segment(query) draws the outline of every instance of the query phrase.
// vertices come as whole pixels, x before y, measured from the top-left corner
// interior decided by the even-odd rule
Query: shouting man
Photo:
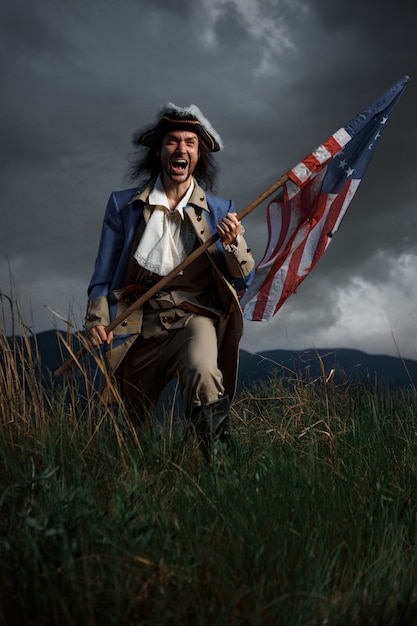
[[[217,169],[212,153],[222,149],[222,140],[195,104],[183,108],[169,103],[160,113],[153,124],[135,133],[133,140],[138,152],[131,174],[137,188],[111,193],[106,210],[95,267],[88,291],[89,298],[85,325],[87,338],[93,346],[103,345],[109,373],[114,376],[132,416],[139,418],[154,407],[164,387],[173,377],[179,381],[188,422],[195,428],[204,453],[209,456],[213,437],[227,438],[231,400],[236,386],[239,342],[244,329],[238,294],[248,286],[253,276],[254,260],[243,236],[243,228],[237,218],[233,202],[212,194]],[[152,286],[182,263],[193,250],[217,232],[219,240],[172,279],[164,289],[158,292],[110,333],[106,333],[106,326]]]

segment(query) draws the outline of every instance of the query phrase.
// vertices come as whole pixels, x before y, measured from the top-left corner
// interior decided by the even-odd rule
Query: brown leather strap
[[[196,314],[201,315],[208,317],[212,319],[219,319],[219,315],[210,310],[203,308],[205,307],[200,307],[185,301],[184,301],[177,307],[179,308]]]

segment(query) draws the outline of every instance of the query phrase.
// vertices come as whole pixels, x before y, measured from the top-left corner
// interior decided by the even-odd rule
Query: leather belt
[[[153,285],[137,284],[132,284],[119,289],[116,289],[111,292],[110,299],[113,302],[123,302],[129,304],[135,301],[149,289]],[[157,291],[152,297],[156,299],[160,298],[165,295],[171,292],[170,288]]]
[[[113,302],[123,302],[129,304],[134,302],[149,289],[149,285],[139,284],[132,284],[112,291],[110,298]],[[172,306],[165,307],[161,306],[153,306],[149,302],[150,307],[156,309],[171,308],[177,308],[199,315],[203,315],[212,319],[218,320],[220,315],[210,310],[188,302],[184,301],[178,305],[172,304]],[[163,296],[169,294],[171,290],[169,289],[164,289],[155,293],[151,299],[156,305],[156,301]]]
[[[185,301],[176,307],[196,314],[205,316],[214,319],[218,320],[220,316],[212,311],[198,306]]]

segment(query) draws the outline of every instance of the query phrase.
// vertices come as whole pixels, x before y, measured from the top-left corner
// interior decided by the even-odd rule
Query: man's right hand
[[[113,332],[107,333],[104,325],[98,325],[90,329],[86,334],[86,338],[89,343],[94,347],[105,344],[110,344],[113,340]]]

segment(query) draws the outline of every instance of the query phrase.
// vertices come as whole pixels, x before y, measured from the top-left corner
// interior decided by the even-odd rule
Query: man
[[[93,346],[103,345],[109,372],[115,376],[128,407],[138,416],[154,407],[164,387],[173,377],[179,381],[188,419],[195,428],[204,452],[208,454],[213,436],[225,437],[229,424],[229,404],[235,391],[239,342],[244,328],[237,292],[246,289],[253,277],[254,260],[243,236],[243,229],[236,215],[233,202],[213,195],[209,190],[213,187],[216,169],[212,153],[222,149],[221,138],[195,105],[183,108],[170,103],[160,112],[155,123],[137,132],[133,140],[140,154],[132,170],[135,180],[144,183],[141,187],[112,193],[107,206],[95,268],[88,290],[89,299],[85,325],[87,338]],[[106,326],[151,286],[174,269],[197,247],[216,232],[220,239],[171,281],[168,285],[107,335]]]

